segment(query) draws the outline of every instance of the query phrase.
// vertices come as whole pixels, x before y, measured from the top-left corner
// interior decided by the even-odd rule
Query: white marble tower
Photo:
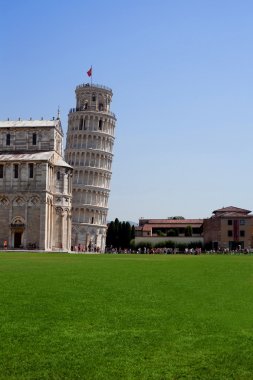
[[[110,111],[110,105],[112,97],[112,90],[104,86],[96,84],[83,84],[76,87],[76,107],[70,110],[68,118],[68,128],[65,155],[66,161],[74,168],[73,175],[73,197],[72,220],[72,246],[75,247],[79,245],[82,250],[98,250],[103,252],[105,247],[107,215],[108,211],[108,201],[110,188],[111,168],[113,155],[114,133],[116,118],[114,114]]]

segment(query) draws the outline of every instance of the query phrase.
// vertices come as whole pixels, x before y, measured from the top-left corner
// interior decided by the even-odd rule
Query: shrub
[[[177,229],[169,229],[167,232],[167,236],[172,236],[170,237],[174,236],[178,236],[178,232]]]

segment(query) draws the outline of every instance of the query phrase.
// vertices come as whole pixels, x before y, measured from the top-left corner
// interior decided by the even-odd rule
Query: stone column
[[[65,220],[65,212],[66,211],[62,210],[61,217],[61,228],[62,244],[62,249],[65,250],[66,248],[66,237]]]
[[[46,216],[47,212],[46,207],[47,206],[46,199],[45,199],[41,201],[40,210],[40,236],[39,249],[44,250],[46,249],[46,227],[47,223]]]
[[[28,218],[28,205],[29,199],[26,199],[25,206],[25,226],[23,234],[23,244],[24,248],[27,248],[27,234]]]

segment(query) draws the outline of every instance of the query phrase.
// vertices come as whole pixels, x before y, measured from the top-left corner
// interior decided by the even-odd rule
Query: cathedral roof
[[[51,159],[54,153],[53,151],[48,151],[47,152],[43,152],[23,153],[1,153],[0,156],[0,161],[29,161],[27,160],[34,161],[47,161]]]
[[[59,118],[54,120],[14,120],[0,121],[0,128],[20,127],[33,127],[31,128],[38,127],[58,127],[58,126],[60,122]]]
[[[68,168],[72,168],[72,166],[71,166],[65,161],[64,160],[60,155],[57,159],[56,158],[54,164],[57,166],[67,167]]]
[[[63,137],[63,132],[61,122],[59,117],[52,120],[43,120],[45,119],[37,120],[13,120],[1,121],[0,119],[0,128],[39,128],[45,127],[50,128],[56,128],[60,133]]]
[[[68,163],[64,161],[64,159],[53,151],[46,151],[48,152],[43,152],[23,153],[14,153],[10,154],[2,153],[0,155],[0,162],[21,161],[51,161],[54,165],[59,166],[70,168],[72,168]]]

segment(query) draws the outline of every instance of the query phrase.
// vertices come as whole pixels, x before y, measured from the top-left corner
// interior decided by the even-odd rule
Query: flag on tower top
[[[92,65],[88,71],[87,70],[87,74],[90,78],[92,75]]]

